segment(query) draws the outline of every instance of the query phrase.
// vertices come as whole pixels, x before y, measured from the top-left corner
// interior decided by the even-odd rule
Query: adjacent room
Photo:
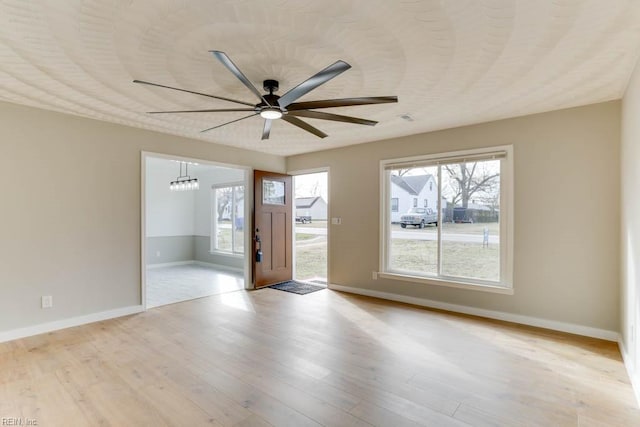
[[[188,160],[149,156],[145,156],[145,283],[146,307],[150,308],[212,295],[245,289],[245,261],[244,252],[245,240],[244,223],[246,174],[244,169],[219,166]]]
[[[0,425],[223,426],[640,426],[640,2],[629,0],[323,0],[57,1],[7,0],[0,3],[0,237]]]

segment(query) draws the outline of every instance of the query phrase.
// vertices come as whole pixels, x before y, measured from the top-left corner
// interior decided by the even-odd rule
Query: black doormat
[[[292,280],[269,286],[269,288],[275,289],[287,292],[303,295],[324,289],[326,289],[326,287],[309,284]]]

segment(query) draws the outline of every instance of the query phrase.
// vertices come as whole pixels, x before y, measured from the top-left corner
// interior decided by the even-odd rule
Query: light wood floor
[[[38,425],[186,426],[209,425],[242,426],[413,426],[420,425],[591,426],[640,426],[640,416],[616,344],[445,313],[325,290],[302,296],[270,289],[248,292],[240,291],[157,308],[142,314],[0,344],[0,417],[37,419]]]

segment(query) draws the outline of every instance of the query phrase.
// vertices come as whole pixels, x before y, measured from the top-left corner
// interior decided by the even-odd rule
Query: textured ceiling
[[[294,154],[621,98],[640,49],[640,1],[594,0],[443,0],[439,1],[343,0],[3,0],[0,4],[0,99],[8,101],[218,143],[283,155]],[[299,100],[368,96],[398,95],[400,103],[322,110],[380,121],[376,127],[304,119],[330,135],[323,140],[281,121],[275,121],[269,141],[261,141],[262,119],[255,117],[205,133],[198,131],[246,115],[242,113],[147,115],[146,111],[169,109],[235,108],[236,104],[132,83],[133,78],[253,102],[255,97],[207,51],[224,50],[260,90],[266,77],[280,80],[281,94],[339,58],[351,64],[352,68]],[[399,117],[410,113],[413,122]]]

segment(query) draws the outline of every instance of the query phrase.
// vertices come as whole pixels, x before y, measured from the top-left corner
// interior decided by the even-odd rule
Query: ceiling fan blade
[[[174,90],[203,96],[221,100],[251,106],[253,107],[255,105],[250,103],[223,97],[216,96],[208,94],[193,91],[184,89],[177,88],[159,84],[138,80],[133,80],[134,83],[136,83],[165,88]]]
[[[269,139],[271,127],[272,125],[272,120],[270,119],[265,119],[265,120],[262,137],[261,139],[264,140]]]
[[[384,96],[382,97],[364,97],[350,98],[326,100],[311,101],[295,103],[290,104],[287,108],[289,111],[298,110],[328,108],[363,105],[390,103],[398,102],[397,96]]]
[[[291,111],[287,113],[290,116],[304,117],[316,119],[328,120],[344,122],[348,123],[366,125],[370,126],[374,126],[379,122],[360,118],[315,111],[303,110],[295,111]]]
[[[328,135],[318,129],[295,117],[287,115],[282,115],[282,119],[293,125],[303,129],[321,138],[327,137]]]
[[[341,60],[339,60],[314,75],[297,86],[290,90],[278,99],[278,102],[281,107],[286,107],[307,93],[337,76],[352,67],[349,64]]]
[[[218,51],[209,51],[228,69],[251,91],[268,106],[271,106],[263,96],[257,89],[240,70],[231,60],[224,52]]]
[[[256,110],[253,108],[239,108],[237,109],[216,109],[194,110],[187,110],[165,111],[156,111],[146,112],[149,114],[155,114],[178,113],[196,113],[219,112],[250,112]]]
[[[247,116],[228,122],[200,131],[200,133],[202,133],[215,129],[219,128],[223,126],[237,122],[248,118],[253,117],[259,114],[260,113],[257,113]]]

